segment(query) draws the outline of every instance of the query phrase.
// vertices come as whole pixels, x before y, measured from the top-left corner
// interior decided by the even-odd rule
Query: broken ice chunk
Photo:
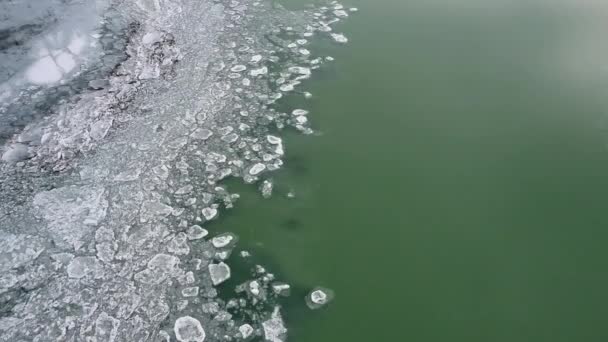
[[[311,70],[310,68],[302,67],[290,67],[288,70],[292,73],[299,74],[305,76],[310,76],[311,74]]]
[[[187,235],[188,239],[190,240],[194,240],[203,238],[208,235],[208,231],[205,229],[197,225],[192,225],[192,226],[188,228]]]
[[[256,163],[250,168],[249,173],[250,175],[254,176],[259,174],[266,169],[266,165],[265,165],[262,163]]]
[[[271,342],[282,342],[284,341],[287,330],[284,325],[282,318],[279,311],[279,306],[275,307],[270,319],[262,323],[264,331],[265,339]]]
[[[199,287],[197,286],[193,287],[189,287],[182,289],[182,296],[187,297],[194,297],[198,295],[199,291]]]
[[[213,285],[216,286],[224,282],[230,278],[231,274],[230,267],[226,264],[223,261],[218,264],[210,264],[208,267],[209,272]]]
[[[306,303],[308,307],[312,309],[316,309],[320,308],[330,302],[334,297],[334,292],[328,288],[316,287],[306,298]]]
[[[270,135],[267,136],[267,141],[271,144],[280,144],[282,141],[282,139],[278,137]]]
[[[242,338],[245,339],[249,338],[252,334],[253,334],[254,330],[252,326],[248,324],[243,324],[238,328]]]
[[[151,45],[159,41],[160,41],[161,37],[159,32],[157,31],[153,31],[145,34],[142,38],[142,43],[145,45]]]
[[[7,150],[2,156],[2,160],[8,162],[17,162],[29,158],[29,154],[27,146],[22,144],[15,144],[10,147]]]
[[[263,198],[267,198],[266,199],[271,197],[273,188],[273,183],[269,180],[264,180],[260,188],[262,195]]]
[[[206,220],[208,221],[213,219],[217,216],[218,212],[217,208],[207,207],[202,209],[202,213]]]
[[[187,243],[187,237],[185,233],[181,232],[180,232],[168,243],[167,248],[168,251],[174,254],[180,255],[184,255],[189,254],[190,250],[190,249]]]
[[[260,285],[258,281],[256,280],[254,280],[249,283],[249,291],[252,295],[257,296],[259,296],[260,292]]]
[[[336,17],[342,17],[340,18],[348,17],[348,13],[345,11],[341,9],[340,10],[336,10],[333,12]]]
[[[292,111],[292,115],[297,116],[305,115],[309,113],[309,112],[303,109],[296,109]]]
[[[40,59],[31,65],[26,71],[26,78],[31,82],[38,85],[54,83],[62,79],[63,75],[62,71],[55,62],[51,56],[47,56]]]
[[[251,70],[249,73],[252,77],[255,77],[267,74],[268,72],[268,68],[265,66],[260,68]]]
[[[198,320],[190,316],[184,316],[179,318],[175,321],[174,330],[177,341],[184,342],[203,342],[206,336],[205,332]]]
[[[331,33],[331,36],[334,40],[335,41],[339,43],[347,43],[348,41],[347,37],[345,35],[337,33]]]
[[[284,92],[289,92],[294,90],[294,84],[290,83],[288,83],[280,86],[279,89]]]
[[[236,65],[230,69],[232,70],[230,71],[235,72],[241,72],[245,70],[246,70],[246,66],[244,65]]]
[[[202,128],[197,128],[194,132],[190,134],[190,137],[194,139],[201,140],[206,140],[213,135],[213,132],[208,129]]]
[[[290,285],[285,283],[281,283],[277,282],[272,285],[273,292],[278,295],[283,296],[289,296],[290,292]]]
[[[224,248],[229,246],[230,245],[235,243],[236,237],[235,235],[228,233],[214,237],[211,241],[212,245],[216,248]]]

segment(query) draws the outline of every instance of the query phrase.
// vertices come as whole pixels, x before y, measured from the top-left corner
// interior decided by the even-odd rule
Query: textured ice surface
[[[184,342],[203,342],[206,336],[205,332],[200,322],[196,319],[190,316],[184,316],[177,319],[175,323],[174,330],[177,341]]]
[[[10,341],[135,341],[200,340],[202,328],[207,340],[243,339],[243,325],[249,338],[260,335],[271,341],[285,341],[286,328],[279,312],[280,298],[289,294],[287,283],[275,283],[275,276],[259,265],[231,300],[220,299],[231,275],[227,263],[238,238],[226,233],[207,240],[208,230],[222,230],[221,222],[210,221],[234,205],[239,197],[221,183],[229,176],[253,183],[283,165],[284,146],[280,134],[288,125],[306,133],[313,132],[306,122],[277,105],[285,91],[301,95],[302,82],[327,61],[307,44],[318,34],[326,34],[336,18],[335,8],[291,12],[263,1],[237,0],[192,0],[108,2],[98,1],[87,29],[62,35],[60,40],[48,40],[46,33],[61,31],[50,21],[26,35],[33,37],[32,58],[12,68],[0,90],[3,101],[0,116],[10,112],[31,113],[45,103],[45,114],[31,118],[1,133],[9,141],[3,147],[0,168],[0,303],[0,339]],[[43,72],[34,72],[37,63],[49,63]],[[69,23],[60,10],[50,14]],[[11,98],[28,84],[35,88]],[[88,1],[79,1],[74,6],[90,6]],[[262,192],[270,193],[267,180]],[[68,2],[52,2],[60,8]],[[29,75],[40,83],[32,85]]]
[[[280,342],[285,341],[287,330],[284,325],[284,323],[281,316],[279,307],[275,307],[270,319],[263,322],[264,335],[266,340],[272,342]]]
[[[231,274],[230,267],[226,264],[222,262],[218,264],[210,264],[208,267],[210,276],[212,281],[214,285],[218,285],[224,282],[230,278]]]

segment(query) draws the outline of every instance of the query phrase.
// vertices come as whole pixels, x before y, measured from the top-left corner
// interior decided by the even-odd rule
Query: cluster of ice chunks
[[[197,178],[192,170],[197,166],[192,161],[177,158],[182,151],[193,152],[193,141],[204,142],[206,150],[199,155],[204,163],[206,174],[205,184],[213,185],[228,174],[242,176],[246,181],[253,182],[265,172],[275,170],[281,166],[280,158],[284,153],[282,140],[262,127],[274,124],[280,129],[286,124],[292,124],[301,131],[309,132],[305,126],[307,111],[302,109],[292,116],[279,112],[269,107],[282,97],[282,92],[291,92],[324,61],[332,58],[311,58],[309,50],[302,48],[308,41],[301,37],[310,37],[314,31],[326,32],[330,24],[313,24],[304,34],[286,27],[284,31],[291,32],[289,47],[294,53],[283,59],[281,50],[273,53],[265,47],[247,48],[235,43],[235,59],[241,53],[248,52],[247,62],[236,60],[229,63],[227,79],[234,80],[217,88],[222,92],[238,94],[236,101],[227,101],[226,110],[234,103],[234,116],[227,115],[228,121],[212,129],[198,127],[188,132],[188,137],[178,137],[167,142],[166,147],[175,163],[157,166],[151,170],[160,179],[154,186],[177,189],[169,192],[175,196],[173,203],[160,197],[147,198],[141,206],[140,222],[177,219],[184,230],[167,238],[166,254],[158,254],[148,262],[144,269],[135,275],[136,282],[153,285],[173,277],[183,277],[179,294],[185,299],[174,303],[175,307],[183,311],[200,297],[213,298],[217,295],[206,286],[195,286],[192,272],[185,273],[177,266],[181,263],[173,254],[183,257],[192,252],[188,242],[203,239],[208,234],[201,226],[186,228],[194,221],[203,221],[202,217],[195,220],[185,214],[183,209],[176,205],[177,199],[193,208],[207,221],[214,219],[218,213],[218,203],[222,200],[229,204],[235,197],[222,190],[205,188],[213,193],[208,196],[201,195],[200,188],[187,184]],[[230,253],[233,239],[226,237],[216,237],[208,242],[218,250],[208,255],[201,261],[197,270],[206,269],[209,273],[208,279],[218,286],[230,278],[230,268],[224,261]],[[289,294],[289,285],[275,282],[272,274],[265,274],[249,281],[241,288],[248,298],[244,301],[236,301],[239,308],[246,308],[249,303],[269,303],[270,296],[285,296]],[[272,315],[262,322],[252,322],[240,325],[239,335],[253,335],[263,333],[268,341],[282,341],[286,332],[278,307],[274,307]],[[184,340],[201,338],[197,324],[190,320],[182,321],[180,332],[174,331],[176,337]],[[115,177],[115,181],[124,183],[137,181],[146,175],[144,166],[138,166]],[[89,274],[88,259],[78,259],[67,273],[85,277]],[[159,38],[153,34],[144,36],[143,43],[155,45]],[[220,307],[215,313],[219,322],[231,319]],[[158,70],[153,67],[141,71],[140,75],[155,74]],[[244,75],[259,70],[254,77],[245,83]],[[102,139],[109,124],[99,128]],[[107,259],[112,259],[112,247],[108,245]],[[259,105],[245,105],[253,99],[259,100]],[[315,301],[322,302],[322,295],[316,292]],[[277,72],[277,66],[280,62],[288,64]],[[199,113],[194,116],[196,122],[201,117],[207,117]],[[263,94],[272,89],[274,94]],[[163,128],[159,125],[157,132],[162,132]],[[141,150],[145,150],[146,146],[137,146]],[[278,90],[271,85],[278,84]],[[242,89],[249,86],[252,90]],[[256,310],[248,309],[257,314]]]

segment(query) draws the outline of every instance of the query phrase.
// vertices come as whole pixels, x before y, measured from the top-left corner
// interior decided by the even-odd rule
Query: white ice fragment
[[[70,52],[76,55],[80,54],[86,45],[87,40],[86,36],[82,36],[75,34],[74,35],[71,41],[68,45],[67,47]]]
[[[312,98],[312,93],[308,92],[304,92],[303,94],[306,99],[308,99]]]
[[[205,229],[197,225],[192,225],[192,226],[188,228],[187,235],[189,240],[194,240],[203,238],[208,235],[208,231]]]
[[[290,292],[290,285],[285,283],[276,283],[272,285],[272,288],[275,294],[282,296],[288,296]]]
[[[220,260],[227,260],[231,253],[231,251],[227,250],[223,250],[225,251],[216,252],[214,257]]]
[[[262,195],[263,198],[270,198],[272,194],[273,187],[273,183],[269,180],[264,180],[264,181],[260,187],[260,188]]]
[[[251,325],[247,324],[243,324],[238,328],[242,338],[245,339],[249,338],[253,333],[254,332],[254,328]]]
[[[349,9],[349,11],[354,12],[358,12],[359,9],[355,7],[353,7]]]
[[[341,10],[336,10],[333,12],[336,17],[342,17],[340,18],[348,17],[348,13],[344,10],[343,10],[339,9]]]
[[[174,326],[174,330],[177,341],[182,342],[203,342],[206,336],[205,332],[200,322],[196,319],[190,316],[184,316],[177,319]]]
[[[320,290],[319,290],[312,292],[310,296],[311,300],[313,303],[321,305],[326,303],[327,301],[327,294]]]
[[[310,55],[310,51],[306,49],[300,49],[299,52],[300,54],[305,55],[305,56]]]
[[[334,40],[335,41],[339,43],[347,43],[348,41],[347,37],[345,35],[338,33],[331,33],[331,36]]]
[[[328,288],[316,287],[306,298],[306,303],[309,308],[313,309],[317,309],[325,305],[331,301],[334,297],[334,292]]]
[[[14,144],[10,146],[2,156],[1,160],[8,162],[18,162],[27,159],[29,156],[28,147],[23,144]]]
[[[190,250],[189,246],[187,242],[187,237],[185,233],[181,232],[180,231],[167,245],[167,251],[174,254],[181,255],[185,255],[189,254]]]
[[[267,136],[267,140],[270,144],[277,145],[275,144],[280,144],[282,143],[282,139],[280,137],[272,136],[274,135],[269,135]]]
[[[190,134],[190,137],[194,139],[201,140],[206,140],[213,135],[213,132],[211,130],[204,128],[197,128],[194,132]]]
[[[257,63],[261,61],[262,60],[262,56],[258,54],[259,55],[256,55],[252,56],[250,61],[253,63]]]
[[[202,213],[206,220],[208,221],[213,219],[217,216],[218,212],[218,210],[214,208],[210,207],[207,207],[202,209]]]
[[[280,86],[279,89],[284,92],[288,92],[293,91],[295,86],[298,83],[296,83],[290,82],[292,83],[287,83]]]
[[[290,67],[288,70],[293,73],[296,73],[305,76],[310,76],[311,74],[311,69],[306,67]]]
[[[271,342],[284,342],[284,340],[287,330],[284,325],[282,318],[279,311],[278,305],[274,310],[270,319],[262,323],[264,331],[265,339]]]
[[[254,69],[249,72],[252,77],[255,77],[267,74],[268,72],[268,68],[265,66],[262,67],[257,69]]]
[[[231,274],[230,268],[226,263],[221,262],[218,264],[209,264],[208,268],[211,278],[213,285],[216,286],[224,282],[230,278]]]
[[[151,45],[159,41],[160,41],[161,37],[159,32],[155,31],[153,31],[145,34],[142,38],[142,43],[145,45]]]
[[[27,69],[26,74],[27,79],[32,83],[41,85],[44,84],[48,84],[57,82],[63,78],[62,73],[60,69],[55,62],[51,56],[47,56],[40,59],[34,63]]]
[[[222,140],[223,141],[229,143],[234,143],[239,138],[238,134],[234,133],[229,133],[231,134],[226,135],[221,138]]]
[[[292,115],[297,116],[307,115],[309,112],[303,109],[296,109],[292,111]]]
[[[226,247],[232,243],[235,238],[235,236],[231,234],[225,234],[218,236],[214,237],[211,241],[212,245],[216,248],[222,248]]]
[[[328,25],[324,23],[321,23],[321,26],[319,27],[319,31],[325,32],[329,32],[332,31],[332,28]]]
[[[249,282],[249,290],[251,294],[255,296],[259,296],[260,292],[260,285],[258,281],[256,280],[252,280],[254,281]]]
[[[259,174],[266,169],[266,165],[262,163],[256,163],[250,168],[249,173],[250,175],[254,176]]]
[[[309,42],[305,39],[300,39],[295,42],[300,45],[304,45],[308,43]]]
[[[198,296],[199,291],[199,287],[197,286],[193,286],[195,287],[189,287],[182,289],[182,296],[185,297],[193,297]]]
[[[159,271],[163,273],[172,273],[177,266],[179,262],[179,258],[171,255],[160,253],[162,254],[157,254],[153,257],[150,260],[147,264],[148,269],[154,269]]]
[[[295,119],[297,123],[301,125],[306,123],[309,120],[305,117],[307,116],[300,115],[302,116],[297,116]]]
[[[246,66],[244,65],[237,65],[233,66],[230,70],[233,72],[241,72],[245,70],[246,70]]]

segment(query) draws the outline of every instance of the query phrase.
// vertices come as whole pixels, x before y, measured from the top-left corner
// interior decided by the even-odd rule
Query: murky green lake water
[[[292,284],[294,292],[287,305],[286,317],[292,342],[379,341],[506,341],[608,341],[608,155],[607,142],[608,84],[608,2],[586,0],[524,1],[501,0],[354,0],[344,3],[361,9],[338,28],[351,39],[345,48],[317,41],[316,50],[336,57],[336,62],[315,75],[304,87],[315,95],[312,100],[290,99],[285,105],[308,108],[318,136],[288,135],[286,167],[275,176],[275,196],[264,201],[254,186],[230,185],[243,196],[237,207],[210,228],[233,231],[240,235],[240,247],[253,251],[255,259]],[[327,308],[312,312],[303,304],[306,291],[319,284],[334,289],[337,297]],[[291,190],[297,195],[291,200],[285,195]],[[290,1],[294,7],[304,2]]]

